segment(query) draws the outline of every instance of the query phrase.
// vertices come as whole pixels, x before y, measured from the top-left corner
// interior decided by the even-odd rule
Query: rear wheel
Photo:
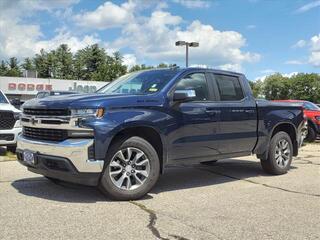
[[[317,134],[315,130],[312,126],[309,125],[308,128],[308,133],[306,139],[308,142],[314,142],[316,140],[317,136]]]
[[[285,132],[280,132],[276,133],[271,139],[268,153],[268,158],[266,159],[261,159],[261,164],[264,171],[268,173],[278,175],[286,173],[290,168],[291,162],[292,162],[293,152],[293,147],[291,139],[289,135]]]
[[[120,139],[110,147],[110,149],[107,154],[106,162],[100,183],[100,190],[108,196],[116,200],[132,200],[140,198],[150,191],[157,181],[160,173],[160,165],[159,158],[156,151],[150,143],[139,137],[131,137],[125,140]]]

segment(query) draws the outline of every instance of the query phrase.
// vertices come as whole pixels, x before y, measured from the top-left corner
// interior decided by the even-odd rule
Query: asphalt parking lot
[[[68,184],[62,184],[56,185],[45,178],[29,172],[11,157],[0,156],[0,239],[182,239],[316,239],[320,239],[320,143],[306,145],[302,148],[299,157],[295,158],[291,170],[288,174],[280,176],[270,176],[263,173],[260,167],[260,163],[253,157],[247,157],[223,160],[212,166],[195,165],[170,167],[160,179],[157,185],[145,199],[131,202],[113,202],[108,200],[94,188]]]

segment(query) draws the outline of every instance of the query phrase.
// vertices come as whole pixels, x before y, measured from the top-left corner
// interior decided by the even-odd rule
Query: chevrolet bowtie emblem
[[[34,125],[37,123],[38,123],[38,119],[37,121],[36,119],[32,117],[30,120],[30,122],[33,126]]]

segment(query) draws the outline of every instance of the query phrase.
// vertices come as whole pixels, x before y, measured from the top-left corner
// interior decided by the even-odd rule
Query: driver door
[[[179,103],[174,103],[172,109],[174,112],[176,121],[176,130],[172,132],[169,138],[170,145],[169,158],[173,163],[177,163],[177,161],[198,161],[202,159],[209,160],[213,156],[219,154],[218,149],[218,143],[216,135],[219,127],[219,110],[214,107],[213,98],[214,100],[213,91],[208,90],[212,88],[209,87],[205,72],[194,72],[183,77],[177,84],[174,91],[194,90],[195,94],[195,97],[188,101]]]

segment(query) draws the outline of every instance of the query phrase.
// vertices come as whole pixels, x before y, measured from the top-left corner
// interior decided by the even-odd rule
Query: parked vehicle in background
[[[300,100],[276,100],[274,101],[281,102],[295,103],[302,106],[304,110],[304,113],[308,120],[308,133],[306,139],[307,141],[312,142],[316,140],[318,135],[320,134],[320,107],[313,103],[308,101]]]
[[[21,133],[22,129],[19,118],[20,118],[21,111],[16,108],[12,105],[10,103],[6,96],[3,94],[1,90],[0,91],[0,146],[6,146],[8,151],[15,152],[16,148],[17,136]]]
[[[43,98],[51,96],[67,95],[74,94],[78,94],[78,92],[72,91],[39,91],[36,96],[36,98]]]
[[[109,196],[118,200],[127,200],[140,198],[150,191],[159,178],[159,174],[164,172],[165,167],[171,164],[186,164],[213,161],[220,159],[257,154],[263,169],[270,174],[285,174],[290,168],[292,157],[297,155],[304,138],[302,131],[306,123],[301,107],[283,103],[255,100],[246,77],[242,74],[226,71],[195,68],[180,69],[174,68],[134,72],[123,76],[104,87],[94,94],[83,94],[30,100],[23,105],[23,133],[18,139],[17,159],[31,171],[45,176],[51,179],[57,179],[94,186],[99,185],[100,189]]]

